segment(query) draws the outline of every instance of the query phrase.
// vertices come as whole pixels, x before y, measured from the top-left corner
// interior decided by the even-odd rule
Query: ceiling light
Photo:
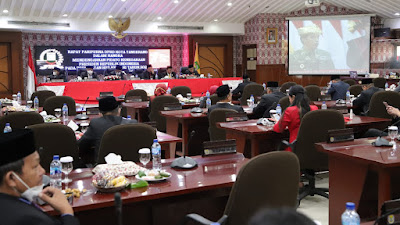
[[[8,13],[9,12],[6,8],[5,10],[4,8],[3,13]]]
[[[393,15],[397,16],[400,16],[400,13],[396,13]]]
[[[214,22],[218,22],[218,19],[214,19]]]
[[[179,3],[179,0],[174,0],[174,3],[177,4]]]
[[[162,17],[158,16],[160,17],[157,17],[157,20],[162,20]]]
[[[63,17],[67,17],[69,15],[67,14],[63,14]]]
[[[113,16],[111,15],[109,15],[108,18],[113,18]]]
[[[126,0],[121,0],[122,2],[126,2]]]
[[[233,5],[230,1],[228,4],[227,2],[227,6],[232,6]]]

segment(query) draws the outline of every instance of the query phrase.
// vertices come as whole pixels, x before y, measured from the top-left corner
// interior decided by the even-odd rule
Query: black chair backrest
[[[391,118],[393,117],[387,113],[386,108],[383,102],[387,102],[389,106],[390,105],[396,108],[400,108],[400,94],[399,92],[389,91],[382,91],[374,93],[370,101],[368,112],[368,116],[375,117],[392,119]]]
[[[3,116],[0,117],[0,128],[2,133],[2,129],[4,129],[6,123],[10,123],[10,125],[13,130],[18,129],[23,129],[27,126],[31,125],[44,123],[43,117],[39,114],[35,112],[11,112],[7,115]]]
[[[350,86],[355,85],[357,84],[355,80],[351,79],[345,79],[347,80],[343,80],[343,82],[348,83]]]
[[[283,112],[286,108],[290,106],[290,103],[289,98],[290,97],[286,96],[282,98],[281,98],[278,103],[279,104],[280,104],[282,111]]]
[[[141,100],[144,101],[148,101],[148,96],[146,91],[141,89],[135,89],[133,90],[129,90],[125,95],[125,102],[129,97],[134,96],[140,96]]]
[[[362,86],[363,85],[353,85],[349,87],[350,94],[355,96],[356,97],[363,91]]]
[[[286,90],[295,85],[297,84],[294,82],[287,82],[283,84],[282,85],[280,88],[280,90],[281,92],[286,94]]]
[[[242,95],[240,99],[240,105],[247,105],[247,99],[249,99],[251,95],[253,95],[256,104],[258,98],[256,97],[259,97],[263,95],[264,89],[262,85],[255,83],[251,83],[247,85],[244,88]]]
[[[156,121],[157,125],[157,130],[164,132],[166,131],[166,119],[164,116],[160,115],[160,111],[164,111],[164,105],[167,103],[179,103],[179,101],[176,97],[172,96],[168,96],[164,95],[165,96],[158,96],[153,99],[151,103],[151,107],[149,117],[151,121]]]
[[[122,159],[126,161],[130,161],[139,162],[139,157],[138,150],[142,148],[151,148],[153,141],[156,137],[156,130],[152,127],[146,124],[139,123],[137,124],[130,124],[120,125],[114,126],[107,130],[102,137],[97,160],[97,163],[105,163],[104,157],[111,153],[116,153],[117,155],[121,155]]]
[[[189,67],[181,67],[180,72],[181,74],[185,74],[187,72],[188,68]]]
[[[385,88],[386,80],[385,78],[379,77],[378,78],[374,78],[373,81],[374,86],[379,88],[383,88],[383,89]]]
[[[61,109],[63,107],[64,103],[66,103],[68,107],[69,116],[73,116],[76,115],[76,104],[74,99],[68,96],[52,96],[54,97],[49,97],[45,102],[43,108],[43,110],[47,112],[47,114],[54,115],[54,109],[59,108]]]
[[[210,139],[211,141],[220,140],[225,140],[226,138],[226,133],[225,129],[219,128],[217,127],[216,123],[221,122],[225,122],[226,120],[226,113],[236,113],[238,112],[232,109],[222,108],[217,108],[213,110],[212,110],[209,116],[209,131]]]
[[[31,96],[31,100],[34,101],[34,99],[37,95],[39,102],[39,107],[43,107],[45,100],[50,97],[55,96],[57,95],[52,91],[46,90],[41,90],[43,91],[38,91],[34,92]]]
[[[171,89],[171,95],[176,96],[179,94],[180,94],[184,97],[187,97],[187,93],[191,93],[191,89],[189,87],[185,86],[176,86]]]
[[[311,101],[318,101],[321,97],[321,90],[319,86],[315,85],[309,85],[304,88],[308,97]]]
[[[297,202],[300,169],[299,168],[299,162],[296,156],[290,152],[270,152],[254,157],[245,165],[240,169],[235,182],[231,190],[224,214],[228,216],[226,224],[233,225],[239,225],[248,224],[249,219],[254,216],[254,213],[264,208],[282,208],[287,207],[295,209]]]

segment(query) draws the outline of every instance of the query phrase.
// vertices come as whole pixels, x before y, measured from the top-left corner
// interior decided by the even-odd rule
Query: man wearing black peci
[[[362,86],[363,90],[358,98],[356,98],[353,102],[353,107],[358,110],[354,112],[362,111],[361,112],[361,114],[367,114],[369,107],[370,101],[374,93],[378,92],[383,90],[377,87],[374,87],[372,79],[368,78],[369,79],[363,79],[362,82]]]
[[[201,75],[197,72],[197,69],[196,71],[194,67],[192,64],[188,66],[188,70],[186,70],[185,74],[199,76]]]
[[[172,66],[168,66],[166,72],[161,75],[160,78],[169,78],[167,79],[175,78],[176,74],[176,73],[172,71]]]
[[[124,78],[128,75],[121,69],[123,69],[122,66],[118,65],[117,65],[115,69],[115,70],[112,71],[108,74],[110,75],[114,75],[119,76],[121,80],[125,80],[127,78]]]
[[[83,79],[87,78],[88,79],[97,79],[97,73],[93,71],[94,67],[92,66],[86,66],[86,71],[84,71],[80,73],[80,77]]]
[[[61,68],[54,67],[52,75],[49,77],[52,79],[63,79],[65,83],[67,81],[66,77],[65,72],[60,69]]]
[[[32,130],[26,129],[21,129],[8,133],[0,134],[0,144],[2,152],[2,156],[0,159],[0,204],[2,207],[0,211],[1,220],[0,224],[15,225],[37,224],[46,225],[79,225],[79,221],[74,216],[73,209],[62,192],[56,188],[50,187],[43,189],[43,177],[45,170],[41,167],[39,153],[35,150],[34,137]],[[36,203],[37,199],[41,199],[62,215],[58,218],[52,217],[44,212]]]
[[[350,85],[340,80],[340,76],[336,75],[332,75],[331,78],[331,84],[329,89],[328,90],[327,94],[331,95],[331,99],[334,100],[342,99],[345,100],[346,98],[346,94],[350,86]]]
[[[232,91],[232,94],[236,96],[237,94],[240,98],[243,93],[244,87],[251,83],[255,83],[251,81],[250,80],[250,79],[248,75],[247,74],[243,74],[243,82],[238,85],[237,88]]]
[[[140,78],[147,80],[151,79],[155,79],[155,73],[153,68],[152,65],[148,64],[150,65],[147,65],[147,67],[146,72],[145,70],[143,74],[142,72],[142,77]]]
[[[218,96],[221,100],[219,100],[216,104],[211,106],[208,110],[208,115],[210,115],[211,111],[217,108],[224,108],[236,110],[238,112],[243,113],[244,111],[242,107],[240,106],[235,105],[231,104],[232,96],[231,92],[230,94],[230,89],[228,85],[223,85],[219,87],[218,88],[216,92]]]
[[[259,118],[263,117],[266,118],[270,117],[269,111],[272,109],[276,109],[275,108],[281,98],[285,97],[286,95],[279,90],[278,86],[278,82],[267,82],[267,94],[264,94],[261,98],[261,99],[257,105],[253,110],[253,113],[255,118]]]

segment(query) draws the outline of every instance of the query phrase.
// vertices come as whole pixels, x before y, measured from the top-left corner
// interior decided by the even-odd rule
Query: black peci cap
[[[7,133],[0,133],[0,143],[2,155],[0,158],[0,166],[2,166],[19,160],[24,158],[29,155],[35,152],[35,148],[34,135],[32,130],[28,129],[20,129]]]
[[[369,84],[373,83],[373,80],[370,78],[366,78],[368,79],[364,79],[362,80],[362,84]]]
[[[230,92],[230,89],[228,85],[223,85],[219,87],[218,87],[216,91],[216,92],[218,96],[219,97],[223,97],[227,96]]]
[[[274,81],[270,81],[268,82],[267,83],[267,87],[273,88],[278,87],[279,87],[279,86],[278,82]]]
[[[122,66],[118,65],[116,66],[116,70],[122,70]]]
[[[115,98],[116,97],[110,96],[106,96],[108,97],[101,98],[99,101],[99,110],[103,112],[108,112],[113,110],[117,108],[119,105]]]

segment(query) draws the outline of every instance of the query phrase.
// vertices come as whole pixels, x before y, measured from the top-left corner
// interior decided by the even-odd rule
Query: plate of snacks
[[[123,190],[127,186],[128,182],[128,181],[125,176],[118,176],[111,174],[97,174],[93,176],[92,181],[93,186],[97,188],[99,192],[115,192]]]
[[[143,180],[150,182],[151,182],[163,181],[168,179],[171,177],[171,173],[169,173],[164,170],[148,170],[146,171],[140,171],[135,177],[136,179]]]
[[[52,115],[45,115],[47,116],[43,116],[45,124],[46,123],[58,123],[62,121],[56,117]]]

